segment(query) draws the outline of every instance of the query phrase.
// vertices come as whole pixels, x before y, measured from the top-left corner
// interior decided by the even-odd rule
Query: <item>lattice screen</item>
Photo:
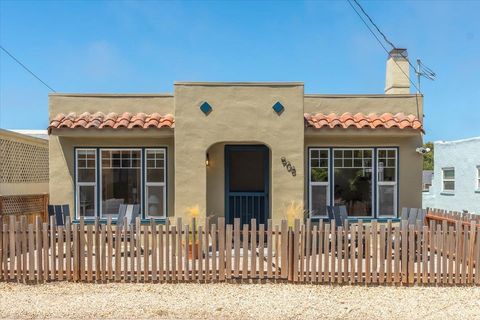
[[[21,214],[44,213],[45,211],[46,195],[28,195],[24,196],[6,196],[2,197],[2,203],[1,208],[2,210],[1,214],[5,215],[14,214],[16,215]]]
[[[35,183],[48,182],[49,178],[48,159],[48,147],[46,147],[4,139],[0,139],[0,183]]]

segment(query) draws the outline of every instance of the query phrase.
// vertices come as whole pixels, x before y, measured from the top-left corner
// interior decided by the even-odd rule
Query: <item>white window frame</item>
[[[96,218],[97,214],[98,202],[98,174],[97,170],[98,164],[98,158],[97,149],[93,148],[75,148],[75,169],[76,167],[75,174],[76,178],[75,179],[75,200],[76,206],[75,215],[76,219],[80,219],[80,187],[85,186],[94,186],[94,208],[95,216],[91,217],[84,216],[84,219],[92,220]],[[79,174],[78,169],[79,171],[78,161],[79,157],[79,151],[94,151],[95,155],[95,182],[79,182],[78,180]]]
[[[333,172],[335,172],[335,151],[351,150],[352,152],[358,150],[367,150],[371,151],[372,156],[371,173],[372,180],[371,181],[371,199],[372,203],[371,207],[372,207],[371,211],[370,216],[348,216],[348,218],[356,219],[373,218],[375,213],[374,197],[375,185],[376,178],[374,172],[376,158],[375,155],[375,151],[374,147],[366,147],[368,148],[363,147],[355,148],[357,147],[345,148],[340,147],[338,148],[332,148],[332,154],[331,158],[332,168]],[[332,179],[333,193],[335,186],[335,174],[332,174]]]
[[[102,176],[103,176],[102,172],[103,168],[102,153],[104,151],[140,151],[140,169],[139,167],[140,173],[140,187],[139,185],[140,193],[140,212],[144,211],[143,210],[143,204],[141,200],[143,198],[144,192],[142,184],[142,173],[143,167],[142,169],[143,159],[143,153],[141,148],[117,147],[119,148],[99,148],[99,155],[97,155],[97,161],[99,161],[99,186],[103,186]],[[100,205],[99,209],[100,213],[100,219],[107,219],[103,215],[103,205]],[[103,197],[102,188],[100,190],[100,200],[103,201]],[[116,217],[111,219],[116,221]]]
[[[328,217],[328,213],[326,211],[324,215],[313,215],[312,212],[313,211],[312,206],[313,190],[313,186],[326,186],[327,190],[327,196],[326,194],[327,201],[326,206],[329,206],[331,202],[330,190],[331,166],[331,155],[330,148],[309,148],[308,163],[308,170],[309,192],[309,214],[310,218],[324,218]],[[311,165],[312,151],[327,151],[328,157],[327,159],[328,163],[327,171],[328,169],[328,182],[315,182],[311,181],[311,169],[312,169]]]
[[[152,218],[157,219],[166,219],[167,215],[166,209],[167,209],[167,189],[166,185],[167,179],[167,170],[166,172],[167,164],[167,155],[166,148],[145,148],[144,165],[143,164],[144,176],[144,184],[145,182],[144,191],[144,195],[145,211],[144,209],[146,219]],[[154,152],[160,151],[164,156],[164,160],[163,169],[164,171],[163,182],[148,182],[147,177],[148,168],[147,167],[147,158],[148,160],[147,153],[149,151],[156,151]],[[148,186],[163,186],[163,216],[150,216],[148,210]]]
[[[451,194],[455,193],[455,168],[453,167],[442,167],[442,193],[446,193]],[[452,179],[445,179],[445,171],[448,170],[453,170],[454,174],[454,178]],[[446,190],[445,187],[445,182],[452,182],[453,180],[454,185],[454,189],[452,190]]]
[[[480,192],[480,165],[477,165],[476,168],[476,174],[477,172],[476,181],[476,192]]]
[[[377,176],[375,177],[377,186],[376,189],[376,198],[377,218],[385,217],[389,217],[390,218],[398,216],[398,148],[377,148],[375,156],[375,162]],[[380,181],[378,176],[379,174],[379,165],[378,167],[379,152],[384,150],[387,151],[395,151],[395,182],[387,181]],[[380,201],[380,191],[379,193],[380,186],[394,186],[394,211],[393,215],[383,215],[379,212],[380,206],[379,207]]]

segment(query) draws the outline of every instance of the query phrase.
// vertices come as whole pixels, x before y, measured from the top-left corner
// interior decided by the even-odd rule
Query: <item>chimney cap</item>
[[[402,58],[407,59],[408,55],[408,53],[407,49],[403,48],[393,48],[389,53],[389,57],[394,58]]]

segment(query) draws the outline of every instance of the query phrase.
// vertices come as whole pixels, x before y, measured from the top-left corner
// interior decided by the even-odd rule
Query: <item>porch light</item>
[[[209,155],[210,154],[206,153],[206,158],[205,163],[208,168],[209,165]]]

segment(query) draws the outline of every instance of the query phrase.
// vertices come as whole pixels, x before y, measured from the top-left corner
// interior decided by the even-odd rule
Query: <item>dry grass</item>
[[[374,287],[273,284],[79,284],[63,282],[40,285],[28,285],[5,283],[0,283],[0,318],[175,318],[210,319],[214,318],[229,319],[404,319],[480,319],[480,287]]]

